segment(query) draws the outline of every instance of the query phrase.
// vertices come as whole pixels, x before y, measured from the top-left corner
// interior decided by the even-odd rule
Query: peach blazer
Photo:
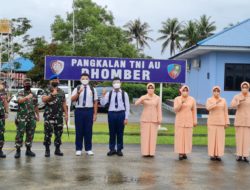
[[[183,97],[179,96],[174,99],[174,110],[176,113],[175,126],[182,127],[192,127],[197,124],[197,113],[196,102],[194,98],[190,96],[187,97],[186,102],[182,104],[182,98]]]
[[[145,95],[140,98],[136,101],[135,105],[142,104],[144,106],[143,111],[141,115],[140,121],[143,122],[154,122],[161,123],[162,121],[162,110],[160,97],[154,94],[154,96],[148,100],[142,100],[143,97],[148,96],[146,95]]]
[[[206,103],[206,108],[209,112],[209,114],[207,122],[208,125],[218,125],[222,126],[229,125],[230,123],[228,115],[228,109],[226,101],[224,98],[220,98],[221,101],[217,104],[216,103],[217,100],[213,97],[210,98],[209,97]]]
[[[235,121],[234,124],[235,126],[239,126],[250,127],[250,94],[249,92],[247,97],[245,97],[245,100],[240,102],[240,100],[244,99],[244,97],[242,93],[239,94],[234,96],[234,97],[231,103],[231,106],[237,109],[235,117]]]

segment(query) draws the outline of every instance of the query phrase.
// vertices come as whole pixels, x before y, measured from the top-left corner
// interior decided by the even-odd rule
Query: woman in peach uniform
[[[180,88],[180,93],[181,95],[175,98],[174,103],[174,110],[176,114],[175,125],[175,147],[174,145],[175,153],[179,153],[179,160],[187,159],[187,154],[192,152],[192,139],[193,129],[197,124],[197,117],[196,102],[194,98],[190,96],[189,95],[189,88],[186,84]]]
[[[249,88],[250,86],[248,82],[243,82],[241,85],[241,93],[237,95],[235,95],[231,103],[232,107],[236,108],[235,122],[234,123],[236,134],[236,149],[237,161],[241,161],[244,160],[245,162],[249,162],[248,157],[249,157],[250,139],[250,97]]]
[[[146,157],[153,157],[155,154],[157,138],[158,126],[162,121],[162,115],[161,100],[159,96],[158,96],[154,93],[155,87],[156,86],[152,83],[148,83],[150,84],[147,84],[147,94],[143,96],[142,96],[135,102],[135,106],[136,105],[142,104],[144,106],[143,111],[141,115],[140,121],[141,137],[141,154]]]
[[[228,115],[228,111],[227,104],[225,99],[220,97],[220,94],[221,90],[219,86],[215,86],[212,90],[213,92],[213,96],[207,100],[206,105],[206,107],[209,112],[207,123],[208,129],[208,156],[209,154],[211,160],[216,160],[221,161],[221,156],[225,155],[224,154],[225,140],[225,129],[230,123]]]

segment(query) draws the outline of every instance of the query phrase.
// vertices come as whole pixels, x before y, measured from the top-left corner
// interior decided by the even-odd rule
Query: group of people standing
[[[196,102],[194,98],[189,95],[189,87],[185,85],[180,88],[180,96],[176,97],[174,101],[174,111],[176,112],[175,131],[175,152],[179,154],[179,160],[187,159],[187,154],[192,152],[192,140],[193,128],[197,125]],[[221,161],[221,157],[224,155],[225,139],[225,130],[230,124],[228,113],[228,109],[227,104],[225,99],[220,96],[221,90],[219,86],[215,86],[212,90],[212,97],[208,98],[206,104],[206,108],[209,112],[207,123],[208,133],[208,154],[211,160]],[[250,95],[249,90],[250,86],[248,82],[243,82],[241,85],[241,92],[235,96],[231,102],[231,107],[235,108],[236,112],[234,126],[235,126],[236,148],[237,161],[242,161],[249,162],[248,157],[249,157],[250,141]]]
[[[92,139],[93,123],[97,120],[98,102],[98,97],[96,89],[89,84],[90,81],[88,73],[83,73],[80,77],[81,85],[79,85],[72,91],[71,101],[75,103],[75,144],[76,156],[81,156],[84,148],[87,155],[94,155],[92,148]],[[109,150],[106,156],[112,156],[114,155],[123,156],[123,138],[125,125],[127,125],[130,111],[129,95],[121,88],[121,82],[120,78],[116,77],[112,80],[113,89],[107,93],[104,87],[100,103],[108,109],[109,143]],[[62,143],[61,138],[63,131],[64,116],[66,124],[68,120],[66,101],[64,92],[58,86],[60,81],[58,75],[52,75],[50,78],[50,84],[42,97],[42,101],[45,103],[44,118],[44,135],[45,157],[50,157],[50,152],[51,138],[54,131],[55,138],[54,142],[55,148],[55,155],[59,156],[63,156],[60,147]],[[197,126],[197,111],[195,99],[189,95],[190,89],[185,85],[180,88],[180,95],[174,99],[174,110],[176,114],[175,127],[174,151],[179,155],[179,160],[183,160],[187,159],[187,154],[191,153],[192,149],[192,145],[193,127]],[[24,79],[24,89],[18,92],[17,101],[19,107],[16,118],[17,131],[15,143],[16,151],[15,158],[20,158],[23,141],[24,133],[26,133],[26,156],[34,157],[35,153],[31,151],[36,125],[36,121],[40,121],[37,96],[31,90],[31,79]],[[143,109],[140,120],[141,144],[141,154],[145,157],[155,157],[158,129],[162,121],[162,103],[160,97],[155,94],[155,86],[152,82],[146,85],[147,91],[146,95],[141,96],[135,103],[135,105],[143,105]],[[225,130],[229,125],[228,108],[225,99],[220,96],[221,90],[219,86],[215,86],[212,90],[212,97],[207,99],[206,108],[209,112],[207,123],[208,133],[208,154],[211,160],[215,160],[220,161],[224,153],[225,141]],[[250,86],[248,82],[241,83],[241,93],[235,96],[232,101],[231,106],[236,108],[235,124],[236,136],[236,149],[237,161],[242,161],[249,162],[248,158],[250,145],[250,95],[249,90]],[[8,118],[8,103],[6,94],[4,88],[3,81],[0,81],[0,158],[6,157],[2,150],[4,142],[5,119]]]
[[[59,83],[59,79],[57,75],[50,76],[50,83],[49,87],[45,91],[42,100],[45,104],[44,117],[44,136],[45,156],[50,158],[50,150],[51,138],[54,131],[55,137],[54,143],[55,145],[55,155],[60,156],[64,156],[60,149],[61,142],[61,138],[63,131],[63,112],[67,123],[67,109],[64,91],[58,88]],[[17,93],[17,98],[16,102],[18,105],[18,109],[17,114],[15,119],[16,129],[16,133],[15,142],[16,152],[14,156],[17,159],[21,157],[21,147],[23,146],[24,134],[26,133],[25,143],[26,147],[26,156],[31,157],[35,157],[36,155],[31,149],[35,131],[36,125],[36,121],[40,121],[39,115],[38,102],[38,98],[36,94],[31,91],[32,83],[31,79],[26,78],[23,83],[23,89]],[[7,95],[5,91],[4,81],[0,81],[0,116],[1,114],[0,123],[0,158],[5,158],[6,156],[2,150],[4,143],[5,119],[9,118],[8,117],[8,106]]]

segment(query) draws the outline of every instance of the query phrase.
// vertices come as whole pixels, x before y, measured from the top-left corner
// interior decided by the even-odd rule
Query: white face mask
[[[81,80],[81,83],[84,85],[88,85],[89,84],[89,80]]]
[[[147,89],[148,94],[152,95],[153,93],[154,95],[154,89]]]
[[[250,91],[248,90],[250,89],[244,88],[240,91],[242,91],[242,93],[246,94]]]
[[[219,97],[220,95],[220,93],[218,92],[213,92],[214,97]]]
[[[182,94],[183,97],[187,97],[189,93],[187,91],[183,91]]]
[[[114,83],[113,86],[114,89],[120,89],[121,85],[121,83]]]

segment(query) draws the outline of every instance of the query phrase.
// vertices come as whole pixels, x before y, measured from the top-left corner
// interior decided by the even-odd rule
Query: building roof
[[[177,54],[169,58],[172,59],[186,59],[194,57],[213,51],[235,51],[246,52],[250,52],[250,19],[248,19],[238,24],[228,28],[203,40],[200,41],[195,45],[189,48],[184,50]]]
[[[2,66],[2,70],[4,71],[11,70],[11,69],[15,71],[16,72],[27,72],[31,70],[34,66],[34,64],[31,60],[26,58],[21,57],[14,60],[14,61],[10,63],[11,62],[3,63]],[[19,68],[15,69],[13,63],[17,63]]]

